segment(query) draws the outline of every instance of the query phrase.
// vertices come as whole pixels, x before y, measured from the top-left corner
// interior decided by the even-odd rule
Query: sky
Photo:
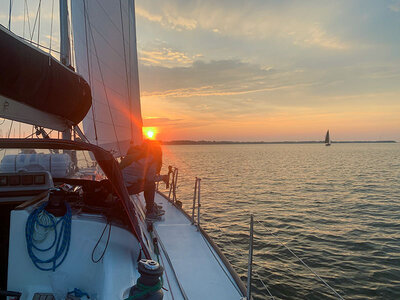
[[[400,0],[303,1],[233,0],[136,0],[136,24],[142,111],[144,126],[156,128],[158,140],[224,140],[247,141],[322,140],[328,128],[333,140],[400,140]],[[41,43],[50,44],[50,14],[41,22]],[[9,0],[1,0],[0,24],[7,25]],[[58,19],[53,23],[52,48],[58,51]],[[53,1],[43,0],[43,11],[51,11]],[[15,11],[23,7],[23,1],[14,0]],[[0,127],[3,137],[10,125],[6,123]],[[29,0],[32,12],[38,1]],[[25,24],[25,37],[29,29],[34,24]],[[54,11],[58,11],[58,1],[54,1]],[[22,35],[23,27],[13,28]],[[14,16],[13,24],[18,23],[18,16]]]
[[[400,139],[400,1],[311,1],[221,0],[217,1],[161,0],[136,0],[137,32],[142,109],[145,126],[157,126],[159,130],[158,138],[165,140],[188,139],[255,141],[308,140],[321,140],[329,128],[333,140],[367,140]]]

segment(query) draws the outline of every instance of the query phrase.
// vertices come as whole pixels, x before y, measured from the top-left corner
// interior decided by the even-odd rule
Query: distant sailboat
[[[325,144],[326,146],[330,146],[331,145],[331,141],[329,131],[328,129],[325,137]]]

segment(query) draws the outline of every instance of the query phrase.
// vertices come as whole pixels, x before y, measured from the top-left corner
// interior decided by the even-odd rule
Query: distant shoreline
[[[257,141],[249,142],[227,141],[202,141],[180,140],[175,140],[173,141],[161,141],[162,144],[167,145],[210,145],[233,144],[323,144],[325,141],[284,141],[266,142],[262,141],[258,142]],[[360,144],[381,143],[398,143],[393,140],[385,140],[383,141],[333,141],[332,144],[341,144],[356,143]]]

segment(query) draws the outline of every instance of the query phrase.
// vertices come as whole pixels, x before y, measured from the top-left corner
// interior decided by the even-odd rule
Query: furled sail
[[[71,2],[71,10],[75,55],[77,71],[89,82],[92,89],[93,103],[83,122],[83,130],[90,142],[98,145],[112,152],[116,157],[125,155],[130,143],[138,144],[142,143],[142,125],[139,86],[136,43],[135,20],[134,2],[130,0],[102,0],[92,1],[78,0]]]
[[[63,131],[69,126],[78,124],[87,113],[91,105],[91,92],[88,83],[80,76],[60,63],[51,56],[26,42],[0,25],[0,116],[9,119]]]

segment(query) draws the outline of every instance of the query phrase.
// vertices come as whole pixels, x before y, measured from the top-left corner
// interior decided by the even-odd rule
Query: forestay
[[[90,142],[98,145],[110,151],[117,157],[125,155],[131,141],[135,144],[140,144],[142,140],[142,123],[140,103],[136,42],[134,1],[122,0],[106,0],[82,1],[71,1],[71,8],[75,55],[77,71],[88,81],[92,89],[93,105],[83,121],[83,129]]]

